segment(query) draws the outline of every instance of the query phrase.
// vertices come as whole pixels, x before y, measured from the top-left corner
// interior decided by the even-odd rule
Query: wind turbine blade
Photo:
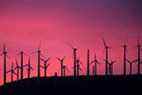
[[[50,65],[51,64],[47,64],[47,69]]]
[[[107,46],[107,45],[104,38],[102,38],[103,43],[106,48]]]
[[[31,56],[27,54],[28,53],[23,52],[24,55],[27,56]]]
[[[96,61],[94,60],[89,63],[92,64]]]
[[[127,59],[127,61],[130,65],[132,63]]]
[[[71,43],[66,43],[66,45],[73,49],[74,49],[73,45],[69,44]]]
[[[132,63],[135,63],[139,60],[135,59],[137,60],[133,60]]]
[[[46,61],[48,62],[51,58],[48,58]]]
[[[44,62],[45,60],[43,58],[39,58],[42,59],[40,60]]]
[[[16,71],[11,72],[16,75],[18,74],[14,72]]]
[[[40,67],[44,69],[44,66],[41,65]]]
[[[10,70],[5,73],[10,73],[12,71]]]
[[[69,68],[66,66],[67,73],[68,72],[70,72]]]
[[[55,58],[59,61],[61,61],[61,59],[57,57]]]

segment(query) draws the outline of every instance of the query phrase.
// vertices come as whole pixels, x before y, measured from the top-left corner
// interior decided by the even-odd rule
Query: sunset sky
[[[114,68],[115,73],[120,74],[122,67],[122,47],[121,47],[123,43],[129,43],[128,51],[129,57],[132,61],[136,56],[136,42],[139,37],[140,41],[142,37],[142,4],[142,0],[0,0],[0,44],[1,48],[0,51],[2,51],[2,44],[6,44],[9,52],[10,59],[8,59],[8,70],[11,63],[15,57],[18,58],[19,56],[17,55],[19,50],[24,50],[28,54],[37,50],[36,49],[40,43],[41,49],[44,49],[44,54],[52,58],[50,63],[53,63],[49,69],[48,73],[51,75],[55,72],[59,72],[59,62],[54,58],[58,57],[67,56],[66,61],[68,68],[72,68],[72,50],[67,44],[68,42],[79,49],[78,57],[79,56],[83,62],[85,69],[86,59],[86,52],[87,48],[91,50],[91,57],[93,58],[95,51],[99,60],[103,63],[104,57],[104,49],[103,44],[101,38],[104,38],[111,47],[111,52],[110,57],[111,55],[112,60],[117,60],[117,63]],[[99,73],[103,75],[104,69],[104,64],[101,64],[99,69]],[[36,64],[35,58],[35,54],[32,55],[33,60],[32,65],[35,66]],[[0,75],[2,75],[2,56],[1,58],[0,71]],[[2,83],[2,76],[0,76],[0,83]],[[134,67],[133,72],[136,73],[135,65]],[[85,74],[85,70],[83,70],[83,74]],[[27,60],[28,56],[24,59]],[[36,70],[33,71],[36,72]]]

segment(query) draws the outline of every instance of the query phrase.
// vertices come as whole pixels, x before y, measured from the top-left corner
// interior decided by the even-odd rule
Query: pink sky
[[[52,71],[59,71],[58,63],[56,62],[55,57],[67,56],[66,63],[68,63],[68,67],[71,68],[72,63],[71,59],[72,53],[71,49],[65,44],[66,42],[78,47],[79,49],[79,53],[80,57],[84,63],[84,68],[86,60],[85,56],[87,48],[91,49],[91,54],[92,58],[95,51],[102,63],[104,57],[103,46],[101,39],[103,36],[107,40],[108,44],[112,47],[112,59],[117,59],[118,64],[115,67],[115,73],[120,74],[122,67],[121,60],[122,50],[121,46],[124,42],[128,42],[129,46],[129,56],[131,59],[136,57],[136,51],[135,49],[137,37],[142,37],[141,32],[142,28],[141,19],[142,14],[141,13],[141,5],[138,5],[142,2],[139,0],[135,1],[133,0],[127,1],[129,0],[107,0],[109,1],[101,0],[76,0],[78,1],[72,0],[60,0],[62,1],[56,0],[5,0],[0,2],[1,5],[0,10],[0,39],[1,47],[4,42],[7,45],[11,58],[9,61],[8,66],[9,67],[11,62],[15,55],[18,50],[22,49],[28,52],[36,51],[35,50],[38,46],[41,41],[41,45],[42,49],[48,49],[48,56],[52,57],[50,64],[54,62],[49,69],[50,76],[55,72]],[[104,65],[101,65],[99,71],[102,74],[104,71]],[[0,75],[2,75],[2,64],[0,64]],[[33,59],[33,66],[35,66],[35,61],[34,54]],[[2,77],[0,77],[0,80],[2,84]],[[136,71],[134,65],[134,74]],[[85,71],[82,73],[85,74]]]

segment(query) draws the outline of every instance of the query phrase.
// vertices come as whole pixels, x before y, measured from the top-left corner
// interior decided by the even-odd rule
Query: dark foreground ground
[[[76,94],[80,95],[84,94],[85,95],[142,95],[142,76],[126,76],[128,77],[120,76],[109,76],[87,77],[89,78],[81,76],[83,77],[73,78],[74,77],[59,78],[55,77],[49,78],[44,78],[36,79],[38,78],[26,79],[22,80],[11,83],[5,85],[0,87],[0,95],[78,95]]]

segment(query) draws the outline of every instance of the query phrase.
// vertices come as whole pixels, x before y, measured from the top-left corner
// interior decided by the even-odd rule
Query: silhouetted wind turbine
[[[69,69],[65,66],[67,65],[63,65],[63,76],[66,76],[66,69],[69,73]]]
[[[30,54],[36,53],[37,55],[37,77],[39,80],[40,76],[40,70],[41,58],[41,41],[36,51],[35,51]]]
[[[109,75],[113,75],[113,66],[115,62],[116,64],[116,61],[113,61],[109,62]]]
[[[62,70],[63,68],[63,75],[65,78],[66,74],[66,66],[64,64]]]
[[[40,78],[40,64],[41,56],[41,52],[40,48],[38,48],[37,53],[38,60],[37,73],[37,77]]]
[[[94,64],[93,69],[93,74],[96,75],[97,75],[97,64],[101,64],[100,63],[97,59],[97,57],[95,53],[94,60],[90,62],[92,63],[90,64]]]
[[[54,77],[57,77],[58,75],[58,73],[56,71],[54,74]]]
[[[87,75],[89,78],[90,74],[90,50],[88,48],[87,53]]]
[[[22,50],[20,53],[21,66],[20,74],[21,76],[21,80],[22,80],[24,75],[23,74],[24,61],[24,52]]]
[[[15,58],[15,61],[16,67],[15,67],[17,79],[18,81],[20,79],[19,75],[21,67],[19,66],[17,60]]]
[[[80,67],[80,60],[78,58],[76,63],[77,67],[76,65],[77,69],[77,74],[78,78],[80,75],[80,71],[82,71],[82,69]]]
[[[25,68],[24,63],[24,55],[27,56],[27,54],[22,50],[19,51],[21,52],[17,54],[20,55],[20,66],[17,66],[20,67],[20,78],[22,80],[24,77],[24,66]],[[19,68],[16,68],[18,69],[19,69]],[[29,56],[29,55],[28,54],[28,56]]]
[[[127,66],[126,68],[127,62],[127,52],[126,54],[127,50],[127,45],[125,43],[123,46],[123,73],[125,77],[126,73],[127,69],[126,71]]]
[[[102,39],[105,49],[105,69],[106,69],[105,73],[107,76],[109,72],[108,68],[109,62],[109,50],[110,48],[106,43],[104,39]]]
[[[50,58],[44,59],[41,58],[42,62],[43,60],[43,65],[45,66],[41,66],[44,70],[44,77],[47,77],[47,68],[48,68],[50,64],[47,62],[51,59]]]
[[[77,58],[77,48],[73,47],[73,46],[69,44],[68,43],[69,47],[71,47],[73,51],[73,55],[74,65],[74,77],[78,76],[77,75],[77,66],[76,68],[77,64],[76,66]]]
[[[30,78],[31,76],[31,70],[33,70],[32,66],[31,65],[31,60],[29,56],[28,63],[28,64],[24,66],[27,66],[27,77]]]
[[[61,70],[61,77],[65,76],[64,75],[64,63],[65,57],[61,58],[58,58],[57,56],[58,61],[60,62]]]
[[[94,64],[92,67],[92,72],[93,76],[96,76],[97,75],[96,72],[97,74],[96,70],[96,66]]]
[[[131,61],[127,60],[128,64],[129,62],[130,69],[129,74],[132,75],[133,63],[137,62],[135,61],[137,60]]]
[[[137,66],[138,72],[137,72],[139,76],[141,73],[141,63],[142,65],[141,56],[141,46],[139,40],[137,42]]]
[[[3,64],[4,62],[3,69],[3,84],[6,84],[6,79],[7,81],[6,74],[6,70],[7,64],[6,66],[7,62],[7,52],[5,44],[3,46]]]
[[[13,74],[17,75],[14,70],[14,63],[12,61],[11,68],[11,69],[5,73],[11,73],[11,82],[13,82],[13,76],[14,78]]]

